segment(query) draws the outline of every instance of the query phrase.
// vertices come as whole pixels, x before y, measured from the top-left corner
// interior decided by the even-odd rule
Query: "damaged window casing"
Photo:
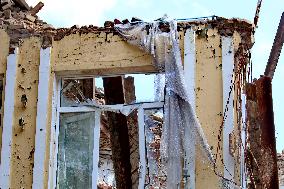
[[[150,139],[146,142],[144,138],[145,134],[144,117],[147,113],[147,121],[149,116],[153,117],[160,125],[156,131],[161,133],[161,129],[163,109],[159,110],[159,114],[151,113],[152,108],[162,108],[163,104],[160,93],[164,87],[160,83],[156,83],[157,78],[163,78],[163,74],[133,74],[120,77],[133,78],[132,82],[135,87],[134,96],[138,90],[147,90],[147,93],[141,96],[141,92],[134,100],[124,104],[108,105],[105,100],[104,87],[102,84],[105,77],[89,77],[71,78],[65,77],[57,79],[59,85],[57,94],[60,94],[57,104],[60,104],[58,108],[59,116],[59,131],[54,131],[59,134],[55,144],[58,154],[52,156],[58,158],[53,161],[58,163],[53,166],[53,172],[57,174],[55,182],[58,188],[83,188],[110,187],[114,188],[116,184],[115,179],[115,173],[113,168],[112,153],[110,139],[109,123],[107,117],[107,112],[119,112],[127,115],[127,119],[131,119],[133,115],[137,116],[137,125],[130,124],[131,127],[137,127],[138,137],[135,141],[140,144],[136,144],[139,151],[137,165],[139,177],[137,177],[137,184],[142,185],[149,187],[156,185],[161,181],[150,181],[154,174],[159,179],[158,175],[160,171],[152,166],[153,162],[149,155],[150,151],[143,150],[146,144],[158,145],[160,138],[154,138]],[[124,90],[125,95],[132,93]],[[150,131],[147,130],[149,138],[151,136]],[[149,86],[144,86],[145,80]],[[78,177],[73,177],[78,174],[82,176]],[[154,100],[159,97],[158,101]],[[156,161],[160,161],[158,157]],[[131,97],[124,97],[131,99]],[[156,148],[156,155],[158,153]]]

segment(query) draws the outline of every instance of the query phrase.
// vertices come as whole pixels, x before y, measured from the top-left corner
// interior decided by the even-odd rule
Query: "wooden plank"
[[[234,109],[233,105],[234,97],[234,92],[232,82],[233,84],[234,62],[234,55],[233,42],[232,37],[222,37],[222,68],[223,90],[223,111],[224,109],[223,115],[226,116],[224,121],[223,140],[223,149],[224,171],[224,176],[226,179],[234,181],[235,162],[234,158],[230,152],[230,134],[232,134],[234,129]]]
[[[93,163],[92,180],[92,189],[96,189],[98,188],[97,185],[98,178],[99,160],[100,148],[99,150],[100,136],[100,127],[101,123],[100,120],[101,116],[101,112],[100,111],[96,111],[95,113],[94,130],[94,139],[93,156]]]
[[[143,108],[139,108],[138,112],[138,116],[139,134],[139,152],[140,158],[139,183],[138,189],[143,189],[145,188],[145,184],[146,168],[146,153],[145,148],[146,150],[145,143],[145,129],[144,114],[144,110]]]
[[[14,52],[14,54],[10,54],[7,59],[7,63],[6,80],[5,89],[4,112],[3,122],[2,143],[1,157],[0,174],[0,188],[10,188],[10,178],[11,156],[11,152],[13,132],[12,130],[13,124],[13,117],[15,102],[15,95],[16,79],[17,65],[17,61],[18,49],[16,48]]]
[[[57,162],[58,145],[59,127],[59,116],[60,112],[58,111],[60,107],[60,97],[61,83],[61,79],[59,76],[58,78],[54,76],[53,85],[52,107],[52,118],[50,146],[50,152],[49,169],[48,188],[49,189],[55,189],[56,187],[56,180]]]
[[[242,121],[241,140],[242,144],[241,149],[241,187],[245,189],[246,189],[247,183],[247,176],[246,172],[247,172],[245,163],[245,159],[246,141],[247,136],[246,127],[246,106],[246,95],[244,94],[242,94],[242,102],[241,106],[242,110]]]
[[[37,189],[44,189],[44,183],[45,169],[44,171],[46,148],[46,133],[48,109],[48,92],[49,88],[50,68],[50,59],[51,47],[46,49],[41,49],[40,54],[39,78],[38,89],[37,115],[36,120],[35,146],[34,162],[33,177],[33,183],[32,188]]]
[[[195,31],[189,29],[185,31],[184,46],[184,64],[185,80],[190,102],[193,108],[194,111],[195,109],[195,100],[196,96],[195,89],[195,79],[196,59],[195,38]],[[185,184],[184,188],[187,189],[195,189],[195,156],[196,150],[194,145],[194,149],[186,149],[185,152],[186,156],[185,163],[185,168],[187,171],[185,180]],[[195,141],[185,141],[188,142],[193,142],[195,143]],[[184,131],[189,133],[191,131],[186,131]],[[194,158],[190,158],[189,156],[194,157]],[[189,128],[187,127],[186,126],[186,130]]]

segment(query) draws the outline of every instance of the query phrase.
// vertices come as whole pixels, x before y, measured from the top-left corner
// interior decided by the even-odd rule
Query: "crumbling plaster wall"
[[[151,63],[151,56],[138,48],[128,44],[122,39],[118,35],[114,35],[111,33],[99,32],[101,33],[91,33],[82,35],[74,34],[64,37],[62,40],[53,42],[52,51],[52,70],[57,72],[68,71],[70,73],[74,72],[77,74],[91,74],[102,75],[116,73],[145,72],[153,72],[154,69]]]
[[[34,144],[35,144],[36,119],[37,109],[38,80],[38,73],[39,67],[40,53],[39,55],[41,44],[38,38],[31,37],[33,38],[24,39],[19,51],[17,65],[17,71],[15,91],[16,96],[15,97],[13,128],[13,137],[12,144],[11,171],[11,188],[30,188],[32,182],[33,168],[34,163],[33,159],[35,148]],[[22,102],[22,95],[26,95],[27,100],[25,108]],[[22,120],[22,126],[19,124]]]
[[[196,89],[196,113],[205,133],[205,134],[213,152],[216,153],[218,142],[218,138],[219,128],[222,122],[222,116],[219,114],[223,112],[223,99],[222,92],[223,94],[222,81],[222,66],[220,66],[222,63],[222,51],[220,47],[221,36],[219,35],[217,30],[208,30],[207,34],[208,38],[197,36],[196,43],[196,73],[195,77]],[[212,169],[201,160],[197,158],[196,167],[196,188],[218,188],[219,184],[218,181],[218,177],[214,173]],[[222,162],[218,161],[218,167],[220,172],[223,172]],[[220,158],[222,158],[222,153],[220,153]],[[222,147],[222,140],[221,139],[220,143]]]
[[[101,75],[140,72],[155,72],[152,62],[152,57],[136,47],[129,45],[118,36],[111,33],[99,32],[98,33],[78,34],[79,33],[69,35],[60,40],[52,42],[51,59],[51,68],[49,89],[49,99],[48,104],[49,108],[47,128],[45,173],[46,175],[44,185],[47,189],[48,179],[50,132],[52,103],[53,85],[53,81],[55,73],[62,74],[92,74]],[[39,55],[40,53],[41,39],[33,37],[24,40],[19,49],[19,57],[17,73],[17,80],[15,102],[15,108],[13,124],[12,155],[11,180],[10,178],[11,189],[22,188],[32,188],[33,155],[35,146],[36,108],[38,89],[38,71],[40,59]],[[207,33],[208,37],[196,35],[196,73],[195,77],[196,87],[196,111],[206,136],[214,152],[216,152],[217,144],[217,136],[222,119],[219,112],[223,112],[222,81],[222,63],[221,48],[220,44],[221,36],[216,29],[209,29]],[[218,178],[212,170],[207,167],[202,160],[197,159],[196,168],[197,173],[196,182],[196,188],[219,188]],[[0,30],[0,73],[5,75],[6,67],[6,59],[9,49],[9,36],[2,30]],[[180,46],[183,59],[184,30],[180,30]],[[20,102],[22,94],[26,94],[28,99],[27,107],[25,109]],[[19,119],[22,118],[25,122],[23,131],[19,126]],[[222,173],[223,167],[219,160],[218,167]],[[237,35],[234,39],[237,45],[240,39]],[[23,67],[26,73],[23,73]]]

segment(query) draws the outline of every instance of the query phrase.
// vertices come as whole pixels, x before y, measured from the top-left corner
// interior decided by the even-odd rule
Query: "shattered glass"
[[[65,113],[60,115],[60,122],[58,144],[59,142],[58,153],[58,162],[57,185],[57,189],[81,189],[92,188],[92,178],[93,162],[94,132],[94,113]]]
[[[111,155],[111,151],[104,149],[105,150],[100,150],[100,158],[98,168],[99,168],[98,171],[99,176],[98,181],[98,188],[108,188],[110,189],[115,188],[116,184],[115,183],[115,174],[113,166],[113,162],[111,158],[112,154]]]
[[[165,84],[164,80],[166,76],[162,73],[158,73],[160,74],[134,74],[126,75],[126,77],[129,76],[134,77],[134,82],[136,99],[134,103],[153,102],[162,101],[164,100],[163,96]]]
[[[64,107],[80,106],[91,101],[101,105],[107,105],[104,100],[104,96],[103,77],[96,77],[98,78],[76,79],[62,79],[61,102],[61,106]],[[165,76],[162,72],[158,74],[137,74],[121,75],[126,78],[130,76],[134,78],[134,82],[136,99],[132,102],[125,103],[127,104],[131,104],[147,102],[151,102],[164,101]]]
[[[93,78],[88,78],[86,79],[63,79],[62,82],[61,99],[61,106],[67,107],[70,106],[78,106],[80,103],[85,102],[86,102],[91,99],[94,99],[94,93]]]

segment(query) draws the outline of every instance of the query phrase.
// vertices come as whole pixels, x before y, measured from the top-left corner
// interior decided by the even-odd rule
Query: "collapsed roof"
[[[40,19],[37,14],[45,5],[40,1],[35,7],[31,7],[23,0],[0,0],[0,29],[4,29],[10,37],[10,43],[12,48],[21,45],[21,39],[33,36],[39,37],[43,39],[43,47],[50,46],[53,40],[57,41],[71,34],[80,33],[78,34],[97,33],[104,32],[118,34],[114,29],[115,24],[137,23],[142,21],[141,19],[133,17],[130,21],[127,19],[121,21],[117,19],[113,21],[107,21],[104,23],[104,27],[94,26],[92,25],[79,27],[77,24],[69,28],[55,28],[50,24]],[[216,16],[210,16],[212,17],[207,17],[191,19],[178,20],[178,30],[186,29],[195,26],[204,25],[209,28],[217,28],[222,35],[231,35],[235,31],[239,31],[245,36],[251,37],[251,33],[253,32],[253,25],[248,21],[240,19],[228,19]],[[167,32],[170,27],[166,24],[161,22],[160,27],[163,31]]]

